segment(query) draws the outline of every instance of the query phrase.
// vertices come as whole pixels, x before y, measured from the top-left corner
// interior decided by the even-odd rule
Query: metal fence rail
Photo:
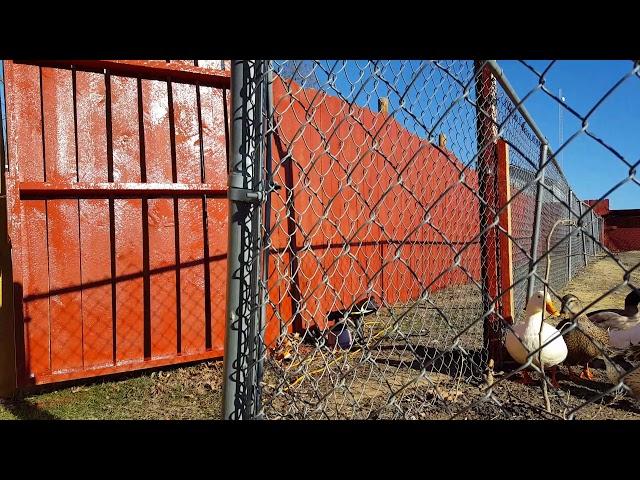
[[[528,296],[544,286],[557,298],[566,284],[602,253],[602,219],[574,195],[546,140],[494,61],[391,61],[291,60],[287,61],[236,61],[232,71],[232,164],[230,182],[229,291],[225,402],[225,418],[442,418],[478,416],[483,409],[494,410],[497,418],[505,408],[506,395],[495,388],[529,365],[512,368],[494,383],[494,368],[502,368],[504,338],[513,320],[520,320]],[[512,276],[505,252],[512,251]],[[566,405],[569,418],[577,411],[574,405]],[[546,260],[550,259],[549,281],[545,281]]]

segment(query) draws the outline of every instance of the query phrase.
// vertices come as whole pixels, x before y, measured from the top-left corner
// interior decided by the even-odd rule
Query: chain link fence
[[[527,283],[517,283],[528,276],[532,253],[532,239],[536,237],[544,241],[538,242],[536,258],[543,258],[547,250],[547,240],[555,223],[559,220],[577,221],[590,208],[576,196],[556,161],[552,160],[542,171],[540,181],[536,180],[540,168],[540,154],[543,144],[518,110],[518,103],[509,98],[503,87],[499,87],[497,97],[498,112],[497,121],[503,126],[500,137],[510,145],[510,188],[513,194],[510,206],[513,218],[511,235],[513,240],[513,260],[516,312],[524,311],[527,299],[533,291],[543,287],[544,278],[532,277],[530,292]],[[600,252],[599,245],[602,241],[602,220],[591,211],[582,220],[584,231],[570,224],[557,226],[549,242],[556,247],[549,252],[550,260],[549,282],[553,289],[560,290],[587,265],[588,259]],[[541,186],[539,197],[540,211],[540,231],[534,234],[538,184]]]
[[[620,381],[608,362],[609,382],[604,389],[577,396],[556,383],[531,362],[555,337],[528,352],[527,361],[517,365],[505,349],[505,339],[523,320],[527,299],[543,287],[557,303],[572,280],[579,277],[591,263],[612,259],[620,269],[620,282],[593,298],[583,298],[582,314],[616,289],[633,289],[638,265],[625,265],[603,246],[603,220],[575,195],[540,130],[523,105],[536,88],[557,100],[544,85],[545,75],[528,66],[540,81],[521,101],[495,61],[398,61],[290,60],[286,61],[234,61],[232,67],[228,326],[225,355],[225,418],[385,419],[458,418],[572,418],[582,409],[619,390],[635,371],[630,367]],[[530,396],[517,391],[513,379],[530,367],[540,372],[544,388],[523,386]],[[560,146],[560,152],[581,133],[603,144],[586,126]],[[634,165],[608,146],[630,168],[626,182],[637,182]],[[602,360],[613,358],[613,350],[599,343]],[[638,81],[637,62],[622,80]],[[579,332],[582,325],[570,322],[561,335]],[[585,124],[601,102],[584,117],[568,107]]]

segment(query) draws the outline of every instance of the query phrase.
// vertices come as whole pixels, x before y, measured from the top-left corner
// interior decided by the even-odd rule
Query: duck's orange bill
[[[546,311],[551,314],[551,315],[556,316],[560,313],[559,312],[555,307],[551,301],[546,301],[545,303],[546,307]]]

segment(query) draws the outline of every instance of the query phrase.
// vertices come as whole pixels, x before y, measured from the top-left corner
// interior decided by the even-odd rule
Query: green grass
[[[29,394],[9,400],[0,400],[0,419],[191,419],[219,419],[222,398],[221,385],[221,362],[207,362],[201,364],[148,373],[140,373],[125,379],[113,380],[103,379],[91,384],[76,385],[51,391]]]

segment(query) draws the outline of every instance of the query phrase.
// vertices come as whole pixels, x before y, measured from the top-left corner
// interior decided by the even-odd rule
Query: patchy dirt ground
[[[640,404],[623,392],[607,393],[612,388],[596,361],[592,366],[595,377],[593,381],[570,378],[565,367],[560,368],[557,376],[559,389],[550,388],[551,415],[546,412],[540,384],[524,385],[500,372],[495,373],[493,388],[488,392],[485,373],[478,368],[485,363],[481,352],[482,322],[478,322],[461,335],[456,335],[474,320],[482,310],[479,292],[471,284],[440,291],[431,297],[431,303],[419,305],[410,313],[397,322],[398,331],[386,335],[377,345],[371,342],[379,331],[399,317],[404,307],[376,313],[365,333],[370,347],[367,352],[356,349],[348,353],[327,352],[322,349],[303,346],[297,347],[297,357],[305,359],[288,366],[271,365],[265,377],[265,410],[269,418],[318,418],[495,419],[640,419]],[[624,273],[640,263],[640,252],[626,252],[618,256],[619,265],[612,258],[602,257],[594,259],[559,294],[574,293],[586,304],[622,282]],[[623,286],[609,296],[588,310],[622,306],[629,287]],[[463,349],[447,352],[437,349],[452,344],[457,336]],[[640,268],[631,273],[631,283],[640,284]],[[518,366],[505,363],[506,372]],[[390,392],[399,390],[398,394],[390,398]]]
[[[479,419],[496,418],[506,419],[545,418],[563,418],[572,413],[578,419],[640,419],[640,403],[623,392],[605,394],[611,387],[606,378],[603,368],[592,368],[595,377],[593,381],[569,378],[566,367],[560,367],[558,374],[559,390],[550,390],[552,417],[544,411],[544,402],[540,385],[523,385],[509,379],[496,384],[493,392],[497,400],[503,404],[501,408],[491,401],[484,402],[461,414],[459,418],[475,418]],[[603,255],[592,262],[559,292],[562,295],[569,293],[576,295],[585,306],[600,296],[623,282],[625,271],[640,265],[640,251],[618,253],[615,260]],[[609,308],[623,308],[624,299],[630,290],[628,286],[623,285],[609,295],[590,307],[587,311]],[[629,280],[633,285],[640,285],[640,267],[631,272]],[[477,398],[478,392],[468,385],[464,385],[465,394]],[[593,367],[604,367],[596,361]]]
[[[548,415],[544,410],[544,403],[540,384],[524,385],[508,379],[496,384],[493,393],[503,407],[498,407],[494,401],[487,401],[475,406],[465,413],[461,414],[459,418],[474,418],[478,419],[497,418],[503,419],[548,418],[562,418],[572,414],[578,419],[640,419],[640,403],[623,392],[605,394],[611,387],[606,378],[603,368],[592,368],[595,377],[593,381],[569,378],[566,367],[560,367],[558,374],[559,390],[549,389],[553,416]],[[585,306],[624,281],[625,270],[629,271],[640,264],[640,251],[618,253],[615,260],[607,256],[600,256],[569,282],[559,294],[563,295],[569,293],[576,295]],[[630,290],[628,286],[623,285],[606,297],[590,307],[587,311],[609,308],[623,308],[624,299]],[[635,285],[640,285],[640,267],[631,272],[629,280]],[[468,385],[463,385],[467,395],[477,398],[478,394]],[[593,366],[604,367],[596,362]]]
[[[572,381],[562,366],[558,374],[560,389],[550,391],[552,414],[545,412],[540,385],[524,385],[501,377],[497,371],[490,398],[479,367],[482,363],[478,340],[483,333],[479,322],[459,336],[463,351],[442,353],[437,347],[448,345],[460,329],[481,310],[477,293],[472,287],[466,286],[439,292],[432,297],[432,304],[421,305],[397,323],[400,334],[393,337],[396,342],[382,341],[376,349],[377,356],[357,351],[344,355],[328,354],[317,349],[314,360],[289,371],[285,377],[268,367],[265,376],[265,399],[270,418],[310,418],[503,419],[563,419],[572,413],[579,419],[640,419],[640,403],[623,393],[600,396],[610,388],[601,369],[594,368],[595,380]],[[62,387],[48,388],[10,400],[0,401],[0,419],[220,419],[222,392],[222,362],[205,362],[199,364],[109,378]],[[586,304],[622,281],[624,272],[611,258],[601,258],[593,262],[569,283],[561,293],[574,293]],[[624,286],[590,309],[622,306],[628,287]],[[619,254],[618,259],[627,269],[640,264],[640,251]],[[393,315],[381,312],[364,333],[372,335]],[[282,394],[286,387],[282,380],[292,381],[302,376],[306,378],[297,384],[298,393]],[[640,284],[640,267],[630,274],[633,284]],[[402,391],[389,400],[388,391]],[[317,372],[313,364],[323,367]]]

